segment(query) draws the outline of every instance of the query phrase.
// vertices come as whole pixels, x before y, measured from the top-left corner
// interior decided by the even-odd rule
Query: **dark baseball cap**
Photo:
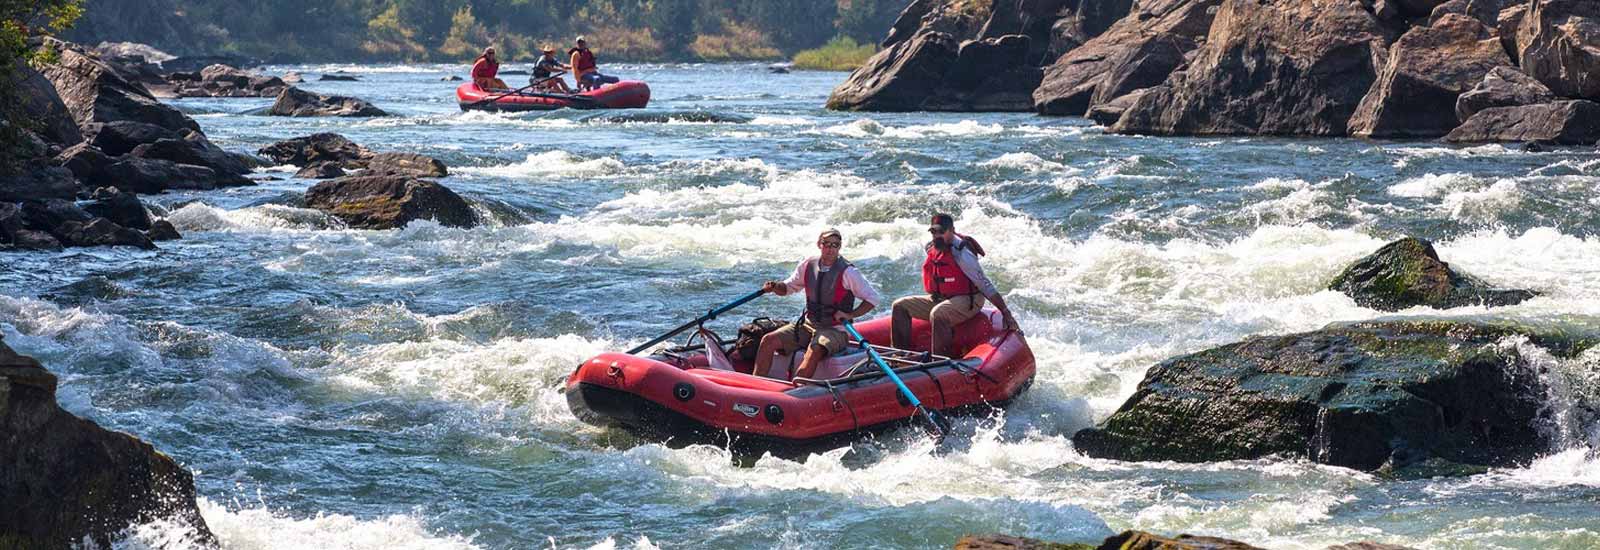
[[[954,226],[953,219],[951,215],[944,213],[935,213],[930,220],[930,229],[937,228],[945,230],[953,230]]]

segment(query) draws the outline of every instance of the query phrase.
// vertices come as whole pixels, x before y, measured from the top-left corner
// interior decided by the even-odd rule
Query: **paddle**
[[[476,101],[468,105],[468,107],[474,107],[486,103],[490,103],[511,95],[515,94],[533,87],[538,83],[531,83],[527,86],[509,91],[496,96]]]
[[[899,390],[932,427],[938,439],[942,439],[950,429],[948,423],[936,412],[926,408],[904,383],[894,371],[860,334],[854,327],[852,322],[847,320],[842,325],[849,334],[857,340],[868,353],[870,357],[889,378],[895,383]]]
[[[628,354],[636,354],[649,348],[654,345],[666,340],[683,331],[698,325],[706,321],[714,319],[719,315],[748,302],[764,294],[765,290],[757,290],[751,293],[718,308],[711,310],[704,315],[678,327],[664,334],[626,352]]]

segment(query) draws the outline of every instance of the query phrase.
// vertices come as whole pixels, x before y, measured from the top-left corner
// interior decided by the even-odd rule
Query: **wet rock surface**
[[[344,117],[377,117],[388,116],[388,113],[358,98],[343,96],[318,94],[290,86],[284,88],[278,95],[276,100],[267,113],[272,116],[306,117],[319,116]]]
[[[1558,357],[1571,357],[1595,343],[1559,334],[1544,334],[1515,327],[1448,321],[1361,322],[1298,334],[1258,337],[1165,361],[1151,368],[1135,393],[1101,425],[1073,435],[1074,447],[1091,456],[1136,461],[1161,460],[1196,462],[1258,458],[1271,455],[1298,456],[1320,463],[1399,476],[1476,473],[1487,467],[1521,466],[1549,448],[1547,431],[1540,430],[1542,402],[1538,370],[1515,343],[1524,340]]]
[[[1430,242],[1409,237],[1388,244],[1372,254],[1357,261],[1334,278],[1328,288],[1349,295],[1361,306],[1387,311],[1396,311],[1417,306],[1425,306],[1442,309],[1474,305],[1496,306],[1513,305],[1537,295],[1531,290],[1497,288],[1477,278],[1454,269],[1441,260]]]
[[[364,229],[393,229],[403,227],[413,220],[430,219],[449,227],[470,227],[477,224],[476,214],[465,200],[447,188],[434,182],[398,175],[359,175],[322,182],[308,189],[305,194],[305,205],[331,214],[353,227]]]
[[[131,435],[108,430],[65,411],[56,403],[57,378],[30,357],[22,356],[0,341],[0,482],[0,532],[5,534],[0,543],[12,548],[46,549],[75,547],[86,540],[98,547],[109,547],[121,531],[131,526],[163,518],[191,528],[198,544],[214,547],[217,542],[198,510],[192,474],[171,458]]]

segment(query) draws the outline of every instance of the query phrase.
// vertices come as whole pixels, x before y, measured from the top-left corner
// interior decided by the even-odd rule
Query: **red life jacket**
[[[984,255],[983,250],[975,239],[957,234],[962,240],[948,251],[940,249],[931,242],[926,246],[927,256],[922,268],[924,290],[937,299],[976,294],[980,292],[976,286],[962,270],[955,260],[955,251],[970,248],[975,254]]]
[[[488,78],[495,78],[498,70],[498,63],[489,61],[488,58],[480,57],[474,64],[471,70],[471,75],[473,79]]]
[[[824,327],[837,325],[832,315],[838,311],[852,312],[856,307],[854,294],[844,287],[844,272],[852,265],[840,256],[833,264],[827,272],[819,272],[819,258],[809,258],[803,268],[807,302],[804,316],[814,325]]]
[[[581,74],[586,72],[593,71],[597,69],[595,57],[591,50],[569,49],[569,55],[575,52],[579,55],[572,65],[574,74]]]

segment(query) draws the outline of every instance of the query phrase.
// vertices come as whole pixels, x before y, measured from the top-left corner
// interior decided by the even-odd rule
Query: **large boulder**
[[[882,111],[920,111],[924,104],[940,86],[943,78],[957,58],[959,45],[953,36],[940,32],[922,32],[876,53],[832,91],[827,101],[827,108],[837,110]]]
[[[330,179],[342,177],[346,174],[340,163],[331,161],[321,161],[307,165],[296,172],[294,177],[308,179]]]
[[[0,341],[0,503],[0,533],[7,548],[72,548],[90,541],[86,546],[109,548],[128,527],[164,519],[190,531],[198,544],[212,546],[218,544],[199,511],[191,473],[171,458],[133,436],[104,429],[93,422],[67,413],[56,402],[57,378],[30,357],[20,356]]]
[[[161,139],[135,147],[128,154],[135,157],[168,160],[178,163],[210,167],[221,175],[241,176],[250,173],[253,163],[248,157],[224,151],[210,142],[204,135],[197,132],[192,132],[180,139]]]
[[[87,142],[113,157],[128,154],[140,145],[152,143],[162,140],[179,140],[184,136],[182,132],[153,124],[135,121],[115,121],[104,123],[91,123],[86,130]]]
[[[1223,0],[1142,0],[1133,9],[1134,14],[1120,20],[1103,33],[1059,57],[1045,71],[1042,82],[1033,94],[1035,108],[1040,114],[1080,116],[1097,105],[1108,102],[1136,90],[1161,84],[1179,67],[1186,63],[1186,56],[1198,46],[1210,28],[1217,7]]]
[[[1519,54],[1522,69],[1543,83],[1560,97],[1600,100],[1600,3],[1593,0],[1531,0],[1530,9],[1522,21],[1518,37]]]
[[[348,166],[364,166],[367,159],[373,156],[372,152],[340,135],[332,133],[319,133],[277,142],[258,150],[259,154],[277,163],[304,167],[319,162],[329,161]]]
[[[1515,342],[1524,340],[1545,350],[1537,352],[1571,359],[1595,342],[1513,328],[1449,321],[1359,322],[1300,334],[1259,337],[1167,360],[1151,368],[1132,396],[1099,427],[1080,431],[1072,437],[1076,449],[1091,456],[1136,461],[1166,460],[1196,462],[1259,458],[1271,455],[1306,457],[1314,462],[1405,477],[1424,473],[1466,473],[1488,467],[1520,467],[1551,448],[1550,432],[1540,429],[1546,404],[1538,370]]]
[[[225,64],[215,64],[206,67],[197,73],[173,73],[168,77],[167,82],[172,94],[178,97],[278,97],[287,85],[283,80],[277,77],[257,75]]]
[[[1030,48],[1027,54],[1028,63],[1035,64],[1038,59],[1052,59],[1107,31],[1112,25],[1129,14],[1134,0],[995,0],[992,5],[990,16],[976,36],[980,39],[1018,34],[1030,37]]]
[[[397,175],[424,178],[445,177],[449,175],[447,166],[441,161],[425,155],[410,153],[377,153],[366,160],[366,171],[363,175],[376,175],[380,174]]]
[[[361,175],[322,182],[305,191],[305,202],[308,207],[328,212],[353,227],[365,229],[390,229],[399,228],[414,220],[429,219],[450,227],[471,227],[477,224],[476,215],[466,201],[449,189],[434,182],[396,175]]]
[[[16,60],[11,70],[12,85],[23,112],[34,122],[38,135],[48,142],[61,146],[69,146],[84,140],[82,136],[73,115],[67,108],[52,83],[29,65],[21,60]]]
[[[374,117],[389,116],[388,113],[358,98],[316,94],[289,85],[279,93],[275,102],[268,111],[269,116],[305,117],[322,116],[347,117]]]
[[[144,206],[134,195],[122,192],[113,187],[97,189],[93,196],[94,201],[81,207],[91,215],[107,219],[123,227],[140,230],[147,230],[151,228],[152,220]]]
[[[135,42],[101,42],[93,49],[96,54],[105,59],[139,57],[147,62],[159,64],[177,57],[149,45]]]
[[[1500,42],[1482,22],[1466,15],[1452,13],[1445,15],[1432,26],[1412,28],[1389,49],[1388,62],[1354,114],[1349,124],[1349,132],[1354,136],[1377,138],[1422,138],[1443,136],[1460,123],[1454,110],[1458,97],[1483,80],[1492,69],[1512,66]]]
[[[1441,260],[1429,241],[1408,237],[1390,243],[1346,268],[1329,283],[1328,288],[1349,295],[1361,306],[1386,311],[1397,311],[1417,306],[1425,306],[1442,309],[1473,305],[1499,306],[1512,305],[1533,297],[1537,294],[1529,290],[1496,288],[1470,275],[1454,269]]]
[[[1461,14],[1475,19],[1491,29],[1497,29],[1500,14],[1504,9],[1505,0],[1449,0],[1435,7],[1429,16],[1428,25],[1435,25],[1447,15],[1452,14]],[[1494,34],[1499,35],[1498,30]]]
[[[20,173],[9,175],[0,175],[0,201],[10,202],[56,198],[61,199],[72,199],[77,195],[81,187],[71,171],[64,168],[53,166],[30,166],[22,169]]]
[[[217,188],[254,185],[253,181],[241,176],[220,174],[210,167],[177,163],[169,160],[141,158],[129,155],[104,168],[104,183],[130,193],[153,194],[170,189],[208,190]]]
[[[1142,531],[1128,530],[1108,538],[1101,542],[1100,549],[1131,550],[1264,550],[1258,547],[1234,540],[1215,537],[1189,535],[1185,534],[1174,537],[1165,537]]]
[[[147,250],[157,248],[149,237],[140,231],[121,226],[103,217],[97,217],[87,222],[69,221],[62,224],[52,234],[62,243],[67,246],[89,247],[94,246],[131,246]]]
[[[1592,145],[1600,141],[1600,104],[1585,100],[1567,100],[1532,105],[1488,108],[1476,113],[1445,137],[1445,141],[1457,143],[1502,142],[1549,142],[1566,145]]]
[[[1457,99],[1455,107],[1457,119],[1463,123],[1478,112],[1489,108],[1528,105],[1550,102],[1556,99],[1553,93],[1539,81],[1511,67],[1496,67],[1489,72],[1480,83]]]
[[[65,149],[55,157],[55,163],[71,172],[73,176],[82,182],[92,186],[102,182],[105,168],[115,162],[99,148],[87,142],[83,142]]]
[[[1027,63],[1031,41],[1027,35],[1012,34],[996,37],[965,41],[958,48],[955,60],[941,80],[941,87],[932,91],[932,96],[924,101],[922,107],[927,110],[967,112],[972,111],[1029,111],[1032,105],[1031,94],[1042,78],[1042,70]]]
[[[1121,133],[1172,135],[1258,134],[1271,135],[1346,136],[1350,118],[1377,78],[1379,65],[1395,31],[1358,3],[1348,0],[1308,0],[1292,2],[1262,2],[1255,0],[1225,0],[1217,11],[1205,45],[1198,50],[1186,70],[1174,72],[1165,83],[1139,99],[1111,130]]]
[[[177,110],[158,101],[140,84],[129,81],[117,73],[113,67],[77,46],[47,37],[43,44],[55,54],[54,62],[40,71],[52,83],[81,130],[93,123],[106,123],[118,121],[131,121],[152,124],[172,131],[199,130],[199,126],[191,119]]]

